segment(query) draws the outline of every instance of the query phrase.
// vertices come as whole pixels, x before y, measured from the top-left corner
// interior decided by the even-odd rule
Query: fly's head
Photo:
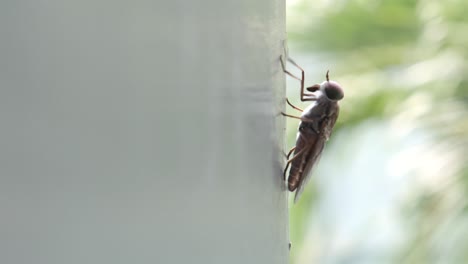
[[[320,84],[316,84],[310,87],[306,88],[307,90],[311,92],[320,91],[331,101],[337,101],[341,100],[344,96],[344,93],[342,88],[340,84],[334,81],[330,81],[329,78],[329,74],[328,76],[329,71],[327,71],[326,76],[326,81],[325,81]]]

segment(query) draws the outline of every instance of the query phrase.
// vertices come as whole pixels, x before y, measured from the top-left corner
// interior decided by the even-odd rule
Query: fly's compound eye
[[[326,95],[328,99],[335,101],[339,101],[340,100],[344,97],[344,93],[342,88],[341,87],[337,82],[333,81],[329,81],[325,83],[325,87],[324,90]]]

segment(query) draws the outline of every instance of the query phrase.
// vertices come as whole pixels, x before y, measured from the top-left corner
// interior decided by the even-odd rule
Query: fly
[[[326,80],[320,84],[313,85],[304,89],[304,70],[295,62],[288,57],[288,61],[302,71],[301,79],[286,70],[283,60],[281,56],[281,62],[284,72],[293,78],[299,80],[301,84],[300,97],[301,102],[310,101],[314,102],[303,110],[291,104],[286,97],[286,102],[294,109],[302,112],[301,116],[290,115],[282,112],[282,115],[301,120],[296,139],[296,145],[291,149],[287,155],[287,163],[283,175],[285,181],[288,168],[290,165],[289,176],[287,179],[289,192],[295,192],[294,202],[297,202],[303,191],[304,187],[310,179],[311,172],[318,160],[324,148],[325,143],[329,138],[339,114],[339,108],[338,101],[344,97],[343,89],[337,82],[329,80],[329,72],[326,73]],[[291,159],[288,158],[294,153]]]

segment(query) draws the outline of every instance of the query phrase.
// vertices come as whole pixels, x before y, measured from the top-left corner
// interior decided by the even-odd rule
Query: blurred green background
[[[380,1],[348,0],[287,0],[287,24],[289,53],[306,71],[306,85],[323,82],[328,68],[332,79],[342,84],[345,94],[338,123],[308,186],[298,203],[291,206],[291,262],[295,264],[314,263],[348,264],[383,263],[468,263],[468,28],[468,1],[457,0],[435,1],[394,0]],[[299,102],[299,82],[288,77],[288,98],[302,108],[307,104]],[[293,147],[298,121],[288,119],[288,146]],[[291,70],[299,74],[292,66],[288,65]],[[288,108],[289,113],[296,111]]]

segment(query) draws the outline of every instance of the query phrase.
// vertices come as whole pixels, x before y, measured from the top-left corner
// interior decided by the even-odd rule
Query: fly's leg
[[[284,116],[293,118],[298,119],[305,123],[311,123],[313,131],[317,134],[319,134],[318,125],[313,119],[309,119],[307,118],[295,116],[287,114],[283,112],[280,113]],[[304,139],[307,141],[307,140],[305,137]],[[302,134],[301,135],[302,137]]]
[[[288,99],[287,97],[286,100],[287,104],[291,106],[292,108],[302,112],[304,111],[298,107],[294,106]]]
[[[286,180],[286,174],[290,164],[289,161],[286,165],[286,166],[283,173],[283,180]]]
[[[301,101],[315,101],[316,99],[314,94],[306,94],[304,91],[305,87],[304,86],[305,79],[304,72],[303,68],[298,65],[295,61],[288,57],[288,61],[298,68],[300,71],[301,69],[301,78],[297,77],[287,70],[286,69],[283,59],[282,55],[280,58],[280,59],[282,67],[284,72],[293,78],[300,81],[301,85],[300,96]]]
[[[289,115],[283,112],[280,113],[284,116],[285,116],[297,119],[301,120],[301,117],[300,117]]]
[[[282,66],[283,72],[287,74],[293,78],[301,82],[301,85],[303,85],[304,79],[304,72],[301,68],[302,72],[302,78],[300,78],[296,76],[287,70],[286,69],[285,62],[284,64],[283,55],[282,57],[281,55],[280,60]],[[290,60],[288,57],[288,61]]]
[[[287,114],[283,112],[280,113],[284,116],[285,116],[301,120],[303,122],[312,123],[315,121],[313,120],[302,117],[295,116]]]
[[[286,166],[283,173],[283,180],[286,180],[286,173],[289,167],[290,163],[291,162],[287,162]],[[296,148],[297,147],[293,147],[288,153],[286,156],[286,157],[289,161],[290,154],[291,155]]]
[[[301,75],[302,77],[300,81],[301,81],[301,85],[300,96],[301,101],[315,101],[316,99],[314,94],[306,94],[304,90],[305,89],[304,82],[305,81],[304,72],[303,68],[298,65],[294,60],[288,57],[288,61],[295,66],[301,71]]]
[[[290,156],[296,148],[297,147],[293,147],[288,153],[286,156],[286,157],[288,160]]]
[[[288,158],[289,160],[289,157],[293,151],[294,151],[296,147],[293,147],[288,153],[287,155],[283,150],[283,153],[287,160]]]
[[[293,157],[286,162],[289,163],[290,163],[298,157],[308,150],[308,147],[304,147],[304,148],[300,150],[296,153],[295,153]]]
[[[294,157],[293,157],[287,161],[287,163],[285,169],[283,173],[284,180],[286,180],[286,175],[287,169],[288,169],[291,162],[302,155],[304,152],[308,150],[308,148],[303,148],[297,153],[295,153]],[[288,159],[292,151],[296,149],[296,147],[294,147],[288,154]]]

